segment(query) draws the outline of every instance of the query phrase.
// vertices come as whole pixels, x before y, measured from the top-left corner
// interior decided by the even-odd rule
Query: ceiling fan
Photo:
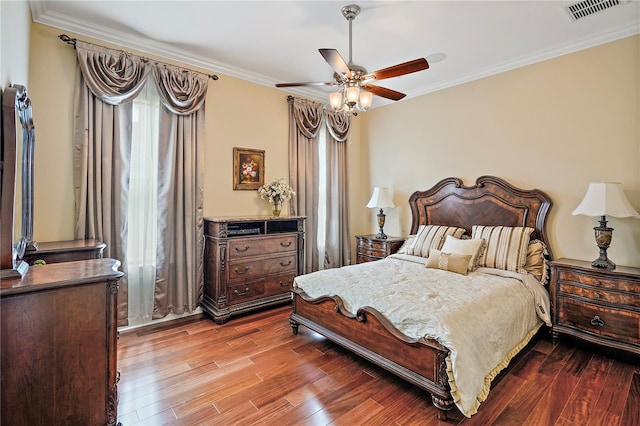
[[[344,109],[352,112],[356,110],[365,111],[370,107],[372,94],[395,101],[402,99],[407,95],[400,92],[379,86],[370,84],[371,82],[400,76],[428,69],[429,65],[425,58],[417,59],[369,73],[365,68],[352,62],[352,22],[360,12],[360,6],[353,4],[345,6],[341,9],[342,14],[349,23],[349,63],[345,62],[336,49],[318,49],[321,55],[333,69],[335,81],[319,82],[279,83],[275,86],[280,88],[302,86],[340,86],[340,91],[330,94],[330,105],[336,110]]]

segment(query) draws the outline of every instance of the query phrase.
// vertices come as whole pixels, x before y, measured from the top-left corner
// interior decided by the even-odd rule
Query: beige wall
[[[450,176],[461,177],[469,186],[480,175],[495,175],[525,189],[538,188],[549,194],[553,201],[548,227],[554,256],[591,260],[598,256],[592,229],[597,224],[595,218],[570,215],[581,200],[590,181],[614,181],[623,183],[626,194],[636,209],[640,211],[640,37],[636,36],[600,46],[370,111],[363,118],[363,139],[369,143],[362,153],[362,182],[392,188],[397,209],[388,209],[385,232],[390,235],[407,235],[410,225],[410,212],[406,201],[412,192],[428,188],[441,179]],[[610,218],[609,226],[615,229],[609,257],[620,265],[640,266],[640,219]],[[370,221],[363,224],[356,222],[355,233],[375,231],[374,214],[361,207],[362,214]],[[363,198],[353,205],[363,205]]]
[[[406,200],[413,191],[425,189],[444,177],[458,176],[471,185],[476,177],[486,174],[499,176],[522,188],[538,188],[550,194],[554,203],[548,225],[554,255],[590,260],[598,256],[592,230],[596,219],[571,215],[591,181],[621,181],[632,204],[640,209],[640,99],[639,74],[640,37],[636,36],[370,111],[355,118],[348,152],[351,234],[376,232],[375,212],[365,207],[374,185],[390,186],[398,209],[387,209],[386,232],[390,235],[406,235],[410,225],[410,214]],[[218,81],[211,81],[207,101],[205,159],[205,216],[269,214],[269,206],[252,191],[232,191],[232,147],[264,149],[266,153],[266,180],[288,176],[288,125],[286,93],[222,75]],[[57,39],[59,30],[33,23],[31,37],[30,78],[37,132],[34,235],[38,242],[73,238],[72,148],[71,135],[75,51]],[[640,220],[610,218],[609,225],[616,229],[609,256],[619,264],[640,266]]]
[[[29,51],[29,46],[30,40],[29,35],[31,20],[30,8],[28,2],[10,2],[2,1],[0,4],[0,87],[4,88],[11,84],[19,84],[28,86],[29,66],[28,55],[24,54]]]
[[[267,182],[279,177],[288,178],[288,109],[285,92],[219,74],[220,80],[210,82],[206,105],[205,175],[204,190],[204,217],[220,216],[270,214],[270,205],[259,198],[256,191],[233,191],[233,147],[265,150],[265,178]],[[56,37],[63,31],[33,23],[31,53],[31,86],[29,90],[33,102],[37,131],[37,146],[36,150],[34,235],[35,241],[53,241],[73,238],[74,204],[73,195],[72,150],[73,87],[75,76],[75,51]],[[349,155],[353,164],[350,179],[352,191],[358,191],[360,147],[358,127],[356,118]],[[204,71],[215,74],[214,69]]]

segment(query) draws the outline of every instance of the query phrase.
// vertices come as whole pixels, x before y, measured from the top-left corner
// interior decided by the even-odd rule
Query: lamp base
[[[381,207],[380,211],[377,216],[378,220],[379,230],[378,234],[376,234],[376,238],[381,239],[387,239],[387,235],[383,232],[383,228],[385,223],[385,215],[382,208]]]
[[[596,243],[599,248],[599,257],[590,263],[593,267],[607,269],[615,269],[616,267],[615,263],[609,260],[607,256],[607,250],[611,243],[613,228],[607,227],[606,216],[601,216],[600,221],[600,226],[594,227]]]

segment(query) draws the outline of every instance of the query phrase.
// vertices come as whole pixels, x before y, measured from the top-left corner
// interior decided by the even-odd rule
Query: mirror
[[[22,277],[28,269],[28,264],[22,261],[25,251],[37,250],[37,244],[33,240],[33,191],[35,132],[33,121],[31,103],[25,87],[20,85],[11,85],[2,91],[2,145],[0,154],[0,278]],[[20,190],[21,208],[21,230],[18,239],[14,240],[14,217],[16,206],[16,189]],[[20,122],[22,145],[18,146],[18,133],[17,118]],[[18,172],[18,164],[20,168],[20,187],[16,188]],[[18,161],[18,147],[22,149],[21,161]]]

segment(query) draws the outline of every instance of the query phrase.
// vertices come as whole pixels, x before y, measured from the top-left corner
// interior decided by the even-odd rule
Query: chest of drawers
[[[569,259],[560,259],[552,262],[550,287],[552,304],[553,333],[556,337],[560,334],[568,334],[593,343],[640,354],[640,268],[619,266],[613,270],[594,268],[588,262]]]
[[[360,235],[356,236],[357,252],[357,256],[356,263],[361,263],[379,260],[397,252],[404,242],[404,238],[390,237],[386,239],[381,239],[377,238],[373,235]]]
[[[265,218],[219,218],[205,219],[205,266],[203,309],[218,323],[222,323],[234,315],[290,301],[291,297],[290,292],[295,276],[302,274],[304,247],[304,217],[269,217]]]

